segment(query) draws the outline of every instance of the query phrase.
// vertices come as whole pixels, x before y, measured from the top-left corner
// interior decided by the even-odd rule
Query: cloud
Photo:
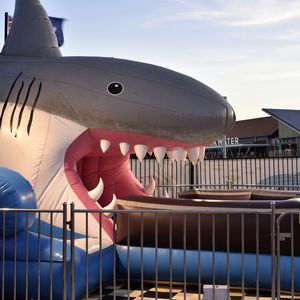
[[[241,53],[239,49],[222,49],[221,56],[218,49],[198,49],[194,48],[189,50],[189,54],[190,59],[189,63],[182,64],[181,71],[185,73],[187,69],[191,76],[198,78],[217,77],[221,80],[233,81],[238,79],[244,86],[251,82],[276,82],[276,84],[288,81],[299,82],[300,76],[300,61],[297,54],[300,53],[300,46],[285,45],[267,52],[266,56],[266,49],[249,49],[245,50]]]
[[[232,19],[228,20],[228,25],[239,26],[251,26],[270,25],[285,21],[293,20],[300,17],[300,1],[289,1],[265,0],[263,1],[253,1],[251,5],[231,6],[230,10],[232,14]]]
[[[298,30],[289,30],[283,34],[278,34],[271,37],[270,38],[274,40],[285,41],[295,41],[297,44],[300,40],[300,29]]]
[[[152,25],[170,22],[195,21],[216,21],[224,25],[231,26],[262,26],[275,24],[293,19],[300,18],[300,0],[250,0],[246,1],[234,0],[213,0],[209,1],[177,0],[174,5],[172,14],[163,16],[151,22]]]

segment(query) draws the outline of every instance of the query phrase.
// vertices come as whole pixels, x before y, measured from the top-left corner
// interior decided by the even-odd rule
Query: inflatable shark
[[[227,133],[232,127],[235,121],[235,115],[231,106],[221,95],[197,80],[173,71],[158,66],[121,59],[98,57],[62,57],[53,28],[46,13],[39,0],[16,0],[13,26],[0,55],[0,165],[14,170],[20,173],[33,185],[38,201],[38,207],[42,209],[61,209],[63,202],[74,202],[77,208],[97,209],[112,208],[116,198],[131,195],[146,195],[153,191],[154,182],[145,188],[135,177],[130,169],[129,162],[130,154],[135,153],[141,161],[148,152],[153,152],[159,162],[167,155],[178,161],[184,160],[187,155],[195,163],[203,156],[204,146]],[[103,237],[109,242],[112,236],[112,223],[109,217],[103,219]],[[90,218],[89,235],[98,236],[98,214]],[[75,232],[85,233],[85,222],[76,222]],[[55,216],[54,224],[60,226],[62,221],[60,216]]]

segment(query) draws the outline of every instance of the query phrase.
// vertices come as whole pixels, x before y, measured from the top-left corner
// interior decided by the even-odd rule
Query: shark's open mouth
[[[114,196],[121,197],[132,195],[148,195],[153,192],[154,184],[144,188],[131,171],[129,162],[130,154],[135,153],[141,161],[148,152],[153,152],[157,160],[161,161],[164,157],[166,153],[173,158],[177,160],[184,160],[187,153],[192,161],[197,161],[204,148],[199,146],[140,134],[111,131],[106,131],[94,129],[88,129],[77,138],[69,147],[66,152],[64,165],[66,176],[70,185],[79,198],[87,208],[95,208],[95,204],[99,203],[103,207],[107,206],[112,200]]]

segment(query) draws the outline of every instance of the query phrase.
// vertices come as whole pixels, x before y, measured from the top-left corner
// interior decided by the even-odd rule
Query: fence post
[[[190,187],[192,187],[192,189],[194,188],[195,180],[194,176],[195,170],[194,165],[191,161],[190,159],[189,161],[189,169],[190,173],[189,171],[190,175],[189,173],[190,177],[190,183],[189,181]]]
[[[276,216],[275,205],[276,207],[275,201],[272,201],[271,204],[271,260],[272,264],[271,268],[272,280],[272,291],[271,296],[272,294],[272,300],[275,300],[276,294]]]
[[[75,211],[74,213],[75,208],[75,204],[73,201],[70,206],[71,211],[70,216],[69,226],[71,231],[71,237],[70,235],[71,243],[71,275],[70,273],[71,279],[71,292],[70,290],[71,295],[70,299],[73,300],[75,299]]]
[[[277,249],[277,299],[280,299],[281,292],[280,281],[281,280],[280,273],[280,255],[281,257],[280,250],[281,235],[280,230],[280,221],[283,215],[284,217],[285,213],[284,213],[280,215],[276,222],[276,233],[277,237],[276,241]]]
[[[226,181],[226,185],[227,189],[232,189],[232,180],[228,179]]]
[[[67,203],[63,203],[63,300],[67,300]]]

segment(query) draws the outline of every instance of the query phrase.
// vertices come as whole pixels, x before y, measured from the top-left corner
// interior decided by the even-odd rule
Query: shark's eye
[[[117,95],[121,93],[123,91],[123,87],[121,83],[115,82],[113,82],[109,84],[107,88],[108,92],[113,95]]]

